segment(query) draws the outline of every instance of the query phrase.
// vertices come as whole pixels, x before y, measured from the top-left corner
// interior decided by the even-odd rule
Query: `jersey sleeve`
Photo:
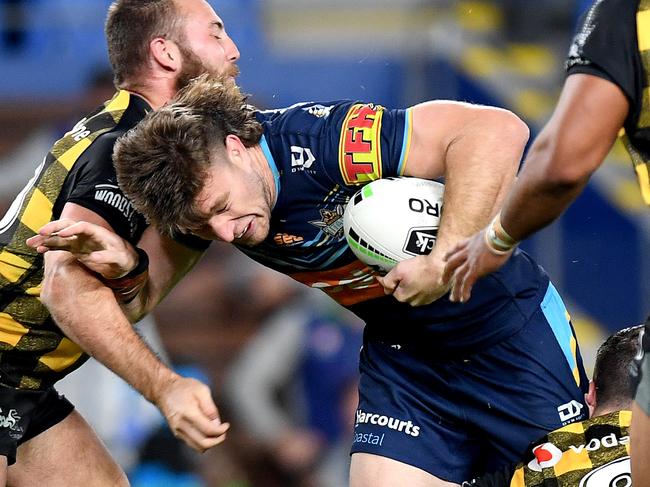
[[[602,0],[595,2],[582,17],[570,47],[566,64],[567,74],[585,73],[603,78],[619,86],[633,104],[637,104],[639,93],[636,73],[640,72],[636,24],[636,12],[637,2],[626,0]]]
[[[112,151],[117,135],[113,133],[108,133],[98,138],[85,152],[74,165],[66,181],[54,217],[59,217],[65,203],[74,203],[94,212],[108,222],[114,231],[132,244],[136,244],[147,225],[143,216],[136,212],[131,202],[124,194],[117,184],[117,177],[112,161]]]
[[[405,162],[408,156],[411,138],[411,121],[412,117],[410,109],[386,109],[378,105],[371,104],[355,103],[350,106],[339,125],[331,128],[337,135],[338,143],[337,152],[338,170],[335,178],[348,186],[359,186],[380,178],[400,176],[403,174]]]

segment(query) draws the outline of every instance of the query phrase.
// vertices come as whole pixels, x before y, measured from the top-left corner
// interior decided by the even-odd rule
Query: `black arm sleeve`
[[[619,86],[628,98],[632,107],[641,105],[643,68],[638,50],[636,23],[636,14],[639,1],[623,0],[596,0],[583,16],[579,24],[569,51],[566,66],[567,74],[585,73],[603,78]]]

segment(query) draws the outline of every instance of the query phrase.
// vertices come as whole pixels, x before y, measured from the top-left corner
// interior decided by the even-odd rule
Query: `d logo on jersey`
[[[380,133],[383,107],[370,104],[356,104],[351,107],[343,123],[339,147],[339,166],[345,183],[349,185],[359,185],[381,178],[381,158]]]

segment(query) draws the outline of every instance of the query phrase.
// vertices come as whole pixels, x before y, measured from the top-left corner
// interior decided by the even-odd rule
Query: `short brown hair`
[[[640,349],[639,335],[643,329],[643,324],[619,330],[608,338],[598,349],[594,368],[593,379],[597,393],[596,397],[599,406],[607,405],[619,409],[627,409],[634,396],[634,390],[630,373],[635,357]]]
[[[115,84],[119,87],[123,87],[137,78],[141,70],[147,63],[149,51],[149,43],[157,37],[169,38],[178,42],[182,37],[181,32],[178,28],[178,11],[174,0],[115,0],[109,8],[105,28],[109,57],[115,77]]]
[[[195,79],[177,94],[170,104],[148,114],[143,121],[117,141],[113,155],[120,187],[132,201],[135,207],[164,233],[172,234],[198,228],[205,222],[208,216],[201,212],[195,201],[204,186],[209,167],[215,154],[224,153],[226,135],[236,135],[248,149],[259,143],[263,130],[261,124],[256,120],[253,107],[245,105],[246,97],[230,79],[215,77],[205,74]]]

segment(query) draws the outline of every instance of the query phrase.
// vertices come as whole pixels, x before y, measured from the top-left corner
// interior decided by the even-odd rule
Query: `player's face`
[[[183,87],[193,78],[207,72],[217,75],[226,75],[235,78],[239,73],[236,63],[240,56],[239,52],[235,44],[226,32],[223,22],[206,1],[202,0],[177,0],[176,4],[183,19],[182,25],[183,39],[178,45],[183,57],[182,69],[178,77],[178,88]]]
[[[212,164],[206,183],[197,199],[201,211],[209,217],[201,228],[190,230],[194,234],[208,240],[218,240],[252,247],[262,242],[267,236],[269,232],[273,193],[260,175],[253,169],[251,164],[245,165],[223,161]]]

